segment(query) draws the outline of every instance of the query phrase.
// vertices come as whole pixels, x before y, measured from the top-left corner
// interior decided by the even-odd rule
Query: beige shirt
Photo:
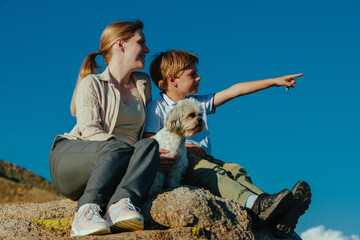
[[[145,119],[145,111],[143,107],[140,99],[135,100],[137,101],[127,104],[120,102],[120,109],[119,116],[116,123],[113,134],[119,139],[131,145],[133,145],[139,140],[140,130],[142,126]]]
[[[112,82],[108,67],[106,70],[99,74],[91,74],[81,80],[80,84],[79,84],[75,101],[76,105],[76,113],[77,123],[70,133],[66,133],[62,136],[69,139],[90,140],[105,141],[110,139],[116,137],[113,132],[118,117],[122,117],[119,113],[121,96],[119,90],[118,92]],[[145,73],[137,72],[133,72],[132,76],[136,83],[136,86],[139,92],[142,106],[145,111],[147,102],[151,101],[151,84],[149,76]],[[141,139],[144,128],[144,123],[143,121],[140,131],[140,137]]]

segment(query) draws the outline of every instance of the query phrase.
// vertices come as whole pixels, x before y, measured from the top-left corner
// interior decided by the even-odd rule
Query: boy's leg
[[[184,179],[185,184],[196,186],[205,188],[215,195],[238,202],[249,211],[254,220],[253,224],[257,226],[270,222],[277,216],[287,210],[293,198],[292,193],[288,190],[284,190],[276,194],[269,195],[265,193],[251,183],[246,176],[247,176],[245,169],[241,170],[236,164],[232,164],[225,166],[227,168],[237,175],[237,181],[234,180],[232,174],[221,167],[225,165],[222,161],[209,157],[202,159],[193,155],[188,156],[189,162],[189,169]],[[255,198],[250,206],[247,206],[247,200],[252,198],[254,196]]]
[[[258,195],[259,195],[264,192],[263,191],[253,184],[251,179],[244,168],[240,165],[235,163],[232,163],[224,162],[218,159],[212,158],[214,157],[207,155],[206,159],[213,163],[217,164],[223,168],[233,180],[244,186],[250,190]]]
[[[212,193],[218,196],[229,199],[233,200],[240,203],[244,207],[249,196],[264,193],[259,189],[254,187],[255,192],[251,190],[245,186],[241,183],[237,182],[229,176],[230,174],[224,169],[219,164],[221,161],[208,157],[202,159],[192,154],[188,155],[189,163],[189,168],[187,173],[184,178],[184,183],[190,185],[194,186],[201,187],[208,190]],[[247,185],[250,183],[246,182],[245,184]]]

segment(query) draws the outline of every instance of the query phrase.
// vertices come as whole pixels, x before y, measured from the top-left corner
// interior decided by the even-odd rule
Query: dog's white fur
[[[170,111],[164,121],[164,128],[159,131],[153,138],[157,140],[160,147],[169,151],[167,155],[177,157],[177,163],[166,173],[158,171],[155,179],[150,191],[151,194],[161,191],[165,185],[169,187],[174,187],[179,186],[183,175],[186,171],[188,167],[187,151],[185,145],[185,138],[193,136],[203,130],[204,126],[204,122],[202,119],[202,113],[199,102],[198,102],[193,98],[189,98],[178,102],[176,106]]]

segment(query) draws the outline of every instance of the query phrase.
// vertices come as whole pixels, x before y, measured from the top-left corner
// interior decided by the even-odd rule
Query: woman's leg
[[[53,183],[60,193],[73,200],[78,200],[78,208],[87,203],[94,203],[104,207],[104,203],[109,206],[120,199],[129,197],[134,203],[138,205],[148,191],[151,186],[157,170],[159,161],[158,143],[153,139],[145,139],[138,142],[133,147],[121,141],[116,140],[108,141],[90,141],[70,140],[59,137],[56,141],[50,155],[50,170]]]
[[[144,197],[147,195],[156,175],[159,163],[159,149],[157,141],[149,138],[138,141],[134,146],[134,151],[131,157],[128,165],[126,169],[126,172],[111,198],[109,202],[108,207],[112,204],[124,198],[130,198],[133,204],[139,206]]]
[[[50,169],[51,177],[55,186],[64,196],[74,200],[78,200],[78,208],[87,203],[95,203],[105,208],[121,179],[124,175],[133,151],[133,147],[121,141],[116,140],[108,141],[90,141],[70,140],[59,137],[55,141],[54,146],[50,154]]]
[[[119,185],[127,171],[129,163],[134,151],[132,146],[122,141],[116,140],[112,140],[110,141],[106,141],[105,144],[100,147],[95,154],[97,159],[96,163],[92,170],[86,185],[84,192],[78,201],[78,207],[79,207],[87,203],[94,203],[105,208],[108,204],[118,185]]]
[[[49,162],[51,178],[55,187],[62,195],[75,201],[79,199],[83,193],[92,171],[98,160],[98,151],[108,142],[90,141],[70,140],[59,136],[55,139],[53,147],[50,153]]]

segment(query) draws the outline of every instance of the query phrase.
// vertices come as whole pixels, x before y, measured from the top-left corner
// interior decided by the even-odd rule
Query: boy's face
[[[198,89],[200,82],[201,78],[199,77],[197,73],[198,71],[195,63],[191,65],[187,68],[186,68],[180,77],[175,79],[175,81],[177,85],[177,92],[186,96],[186,95],[190,95],[198,93]]]

